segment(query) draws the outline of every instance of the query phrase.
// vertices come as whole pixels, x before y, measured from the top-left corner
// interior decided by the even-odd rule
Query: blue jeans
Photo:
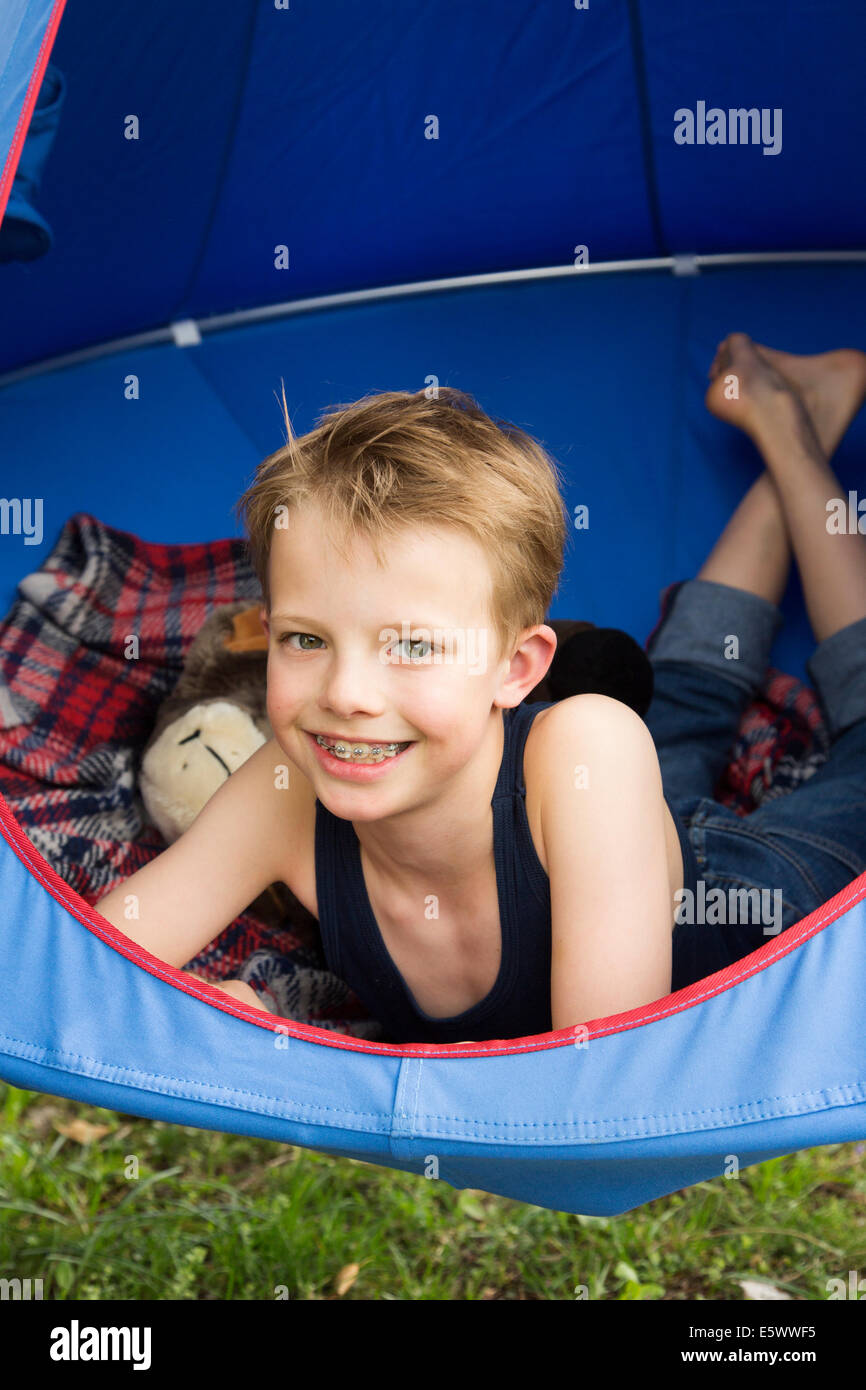
[[[715,888],[716,909],[696,909],[683,908],[673,934],[673,992],[747,955],[822,905],[866,869],[866,617],[850,624],[821,642],[805,665],[821,706],[831,742],[828,759],[811,778],[787,794],[767,801],[745,818],[712,798],[713,788],[728,763],[742,713],[763,682],[773,642],[784,618],[776,605],[750,592],[695,578],[680,583],[646,647],[654,672],[654,697],[645,717],[657,747],[665,794],[687,827],[707,896]]]

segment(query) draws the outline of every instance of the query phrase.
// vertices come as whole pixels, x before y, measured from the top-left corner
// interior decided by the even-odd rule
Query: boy
[[[159,958],[180,967],[270,883],[281,879],[320,921],[326,958],[399,1042],[521,1036],[566,1028],[637,1007],[670,993],[676,909],[684,888],[695,891],[698,864],[683,822],[665,796],[652,726],[624,704],[601,695],[579,695],[552,705],[521,704],[550,667],[557,639],[544,619],[558,581],[568,527],[555,464],[534,440],[513,426],[493,422],[466,394],[441,387],[438,398],[387,392],[330,412],[310,434],[289,442],[263,462],[238,508],[244,510],[269,639],[267,707],[274,737],[229,778],[181,839],[99,902],[98,911]],[[787,534],[779,497],[767,477],[747,495],[698,578],[718,591],[778,589]],[[736,358],[741,394],[729,417],[763,443],[759,420],[793,435],[809,416],[792,378],[783,376],[743,335],[733,335],[718,358],[706,404],[722,413],[718,382]],[[235,980],[217,988],[256,1008],[262,1005],[250,987]],[[840,614],[848,623],[866,615],[866,582],[862,593]],[[752,556],[759,530],[774,559],[758,562]],[[848,360],[846,411],[854,409],[854,360]],[[823,359],[788,359],[785,365],[816,364],[815,399]],[[865,542],[850,562],[866,577]],[[128,921],[122,905],[131,893],[139,915]],[[703,971],[699,951],[692,963],[693,979]],[[790,398],[790,419],[775,397]]]
[[[438,396],[388,392],[333,411],[309,434],[290,442],[263,462],[241,502],[264,598],[262,615],[269,637],[267,709],[274,737],[229,778],[178,842],[99,901],[98,911],[162,961],[185,964],[269,883],[281,879],[321,921],[318,898],[332,887],[345,932],[375,932],[371,980],[347,979],[375,1015],[382,968],[393,962],[426,1020],[455,1022],[431,1033],[457,1042],[468,1036],[497,984],[519,996],[531,1031],[546,1031],[648,1001],[669,990],[674,890],[683,884],[680,837],[664,799],[657,757],[646,725],[630,707],[603,695],[582,695],[548,706],[522,706],[519,734],[526,745],[515,785],[501,788],[504,822],[493,804],[507,750],[505,720],[547,673],[557,640],[544,618],[561,572],[568,522],[555,464],[537,443],[514,426],[499,427],[463,392],[441,388]],[[533,960],[523,944],[522,974],[532,969],[536,998],[514,976],[527,903],[516,901],[513,862],[530,856],[539,916]],[[360,885],[336,864],[324,865],[334,818],[357,837]],[[486,1008],[489,1035],[505,1037],[508,1020]],[[334,936],[321,922],[330,967],[341,973]],[[235,980],[223,990],[261,1008],[253,991]],[[335,756],[321,745],[345,740]],[[525,812],[517,787],[525,774]]]

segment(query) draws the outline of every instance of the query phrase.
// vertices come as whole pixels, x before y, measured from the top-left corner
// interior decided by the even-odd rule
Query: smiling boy
[[[492,421],[466,393],[441,387],[438,396],[389,391],[332,411],[308,434],[289,442],[263,462],[240,502],[263,595],[262,619],[268,634],[267,707],[274,737],[227,780],[181,839],[99,903],[99,911],[156,956],[180,966],[270,882],[282,880],[320,921],[326,957],[397,1042],[505,1037],[556,1030],[638,1006],[670,992],[674,895],[684,884],[683,840],[663,794],[658,759],[647,725],[629,706],[602,695],[582,694],[552,705],[521,703],[546,674],[557,644],[545,618],[561,572],[568,527],[556,466],[539,444],[514,426]],[[235,980],[222,989],[261,1008],[250,987]],[[134,893],[138,919],[120,917],[120,902]],[[446,652],[432,648],[429,634],[451,633]]]

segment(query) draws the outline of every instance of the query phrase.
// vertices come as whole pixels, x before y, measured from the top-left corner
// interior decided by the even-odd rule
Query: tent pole
[[[272,304],[194,320],[181,320],[158,329],[115,339],[26,366],[0,376],[0,388],[48,372],[93,361],[113,353],[174,341],[179,346],[192,346],[200,342],[201,335],[303,313],[406,296],[536,280],[634,271],[667,270],[677,274],[694,274],[706,269],[747,266],[827,263],[836,264],[866,262],[866,251],[827,250],[809,251],[694,254],[503,271],[376,287]]]

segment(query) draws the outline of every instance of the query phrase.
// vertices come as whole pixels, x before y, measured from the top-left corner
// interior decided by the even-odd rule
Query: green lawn
[[[827,1299],[827,1279],[866,1275],[866,1192],[861,1143],[810,1149],[672,1194],[619,1217],[599,1218],[557,1213],[352,1160],[336,1159],[286,1145],[156,1122],[0,1085],[0,1277],[42,1278],[44,1299],[273,1300],[281,1285],[291,1299],[390,1299],[397,1300],[572,1299],[581,1284],[592,1299],[741,1300],[740,1278],[770,1282],[797,1300]]]

